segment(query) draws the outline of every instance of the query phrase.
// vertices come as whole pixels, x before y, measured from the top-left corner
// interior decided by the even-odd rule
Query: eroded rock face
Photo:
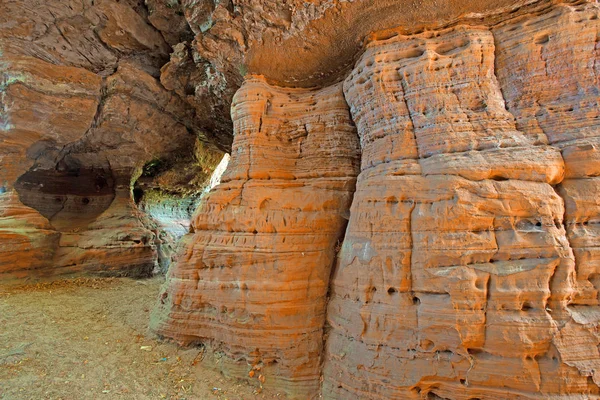
[[[35,1],[19,1],[0,4],[0,155],[2,166],[0,170],[1,236],[0,277],[3,281],[26,278],[38,278],[91,271],[104,274],[147,275],[155,268],[161,243],[159,226],[138,210],[132,198],[131,188],[144,164],[156,159],[178,159],[200,139],[207,140],[195,120],[195,110],[176,94],[165,89],[158,81],[160,67],[168,60],[170,49],[162,34],[149,23],[144,5],[134,1],[39,2]],[[201,180],[211,175],[204,173],[189,179]]]
[[[282,389],[292,398],[454,399],[557,398],[600,398],[599,274],[600,168],[599,158],[598,3],[583,0],[311,1],[49,1],[23,0],[0,3],[0,281],[84,273],[143,275],[168,266],[176,237],[188,232],[159,299],[152,324],[157,333],[185,344],[203,343],[211,356],[206,359],[226,375]],[[231,152],[232,161],[220,185],[206,196],[189,227],[188,220],[203,184],[221,156],[208,143]]]
[[[337,263],[327,315],[331,328],[326,347],[323,394],[329,398],[532,398],[597,397],[597,293],[595,276],[593,219],[595,191],[593,170],[598,84],[596,68],[597,5],[560,6],[509,19],[492,28],[465,26],[373,41],[343,86],[362,142],[363,158],[347,232]]]
[[[567,323],[559,325],[559,331],[551,340],[563,364],[575,368],[581,376],[588,377],[595,390],[600,383],[600,375],[596,372],[600,364],[598,349],[599,339],[595,333],[598,328],[600,255],[598,245],[599,198],[600,190],[598,172],[600,126],[599,89],[598,71],[599,65],[600,10],[597,4],[583,3],[577,5],[561,5],[524,20],[522,17],[509,20],[495,28],[494,33],[498,42],[498,71],[514,70],[515,74],[497,73],[510,112],[515,115],[518,128],[541,142],[547,142],[561,151],[565,165],[565,178],[555,190],[564,200],[564,221],[567,237],[575,257],[575,270],[572,295],[569,299]],[[517,45],[527,50],[511,56],[507,56]]]
[[[351,69],[362,50],[364,39],[371,33],[400,26],[409,31],[419,29],[440,27],[458,20],[472,18],[476,20],[537,1],[533,0],[498,0],[493,2],[482,0],[411,1],[405,0],[314,0],[310,1],[296,0],[281,1],[261,0],[183,0],[179,2],[170,2],[168,11],[158,6],[159,2],[147,0],[152,5],[150,19],[154,23],[154,17],[162,20],[169,10],[178,16],[168,18],[175,26],[183,14],[194,34],[194,39],[180,44],[163,70],[161,77],[166,87],[178,90],[197,110],[202,124],[211,132],[213,141],[224,151],[231,151],[232,126],[229,114],[229,106],[245,75],[254,73],[264,75],[270,84],[294,87],[323,87],[341,80]],[[162,30],[166,23],[157,25]]]
[[[323,359],[322,395],[326,398],[594,398],[600,395],[597,381],[598,282],[595,268],[595,138],[598,91],[596,39],[598,34],[597,4],[546,5],[490,18],[484,26],[470,23],[408,35],[394,30],[374,34],[360,60],[342,85],[363,152],[346,234],[336,260],[327,309],[324,353],[296,346],[315,360]],[[258,202],[281,186],[266,179],[280,173],[281,163],[265,163],[261,157],[272,158],[258,139],[271,126],[269,115],[278,111],[275,101],[250,91],[257,83],[253,79],[237,95],[256,102],[236,102],[233,111],[237,135],[229,177],[198,212],[195,228],[159,302],[158,332],[184,342],[204,341],[220,358],[225,372],[243,378],[255,364],[293,397],[307,396],[271,374],[294,380],[301,376],[314,383],[316,374],[294,375],[300,371],[286,368],[299,353],[286,353],[287,343],[267,330],[277,325],[298,328],[286,313],[268,312],[269,324],[256,315],[256,288],[244,283],[254,268],[268,263],[256,255],[263,252],[246,250],[248,231],[262,232],[256,225],[263,215],[234,219],[232,215],[247,215],[249,183],[263,178],[263,189],[252,192]],[[261,281],[287,286],[295,279],[282,272]],[[295,309],[314,322],[315,309]],[[268,224],[271,239],[287,234]],[[256,109],[253,122],[248,122],[242,109]],[[289,122],[308,117],[310,109],[288,118]],[[286,229],[300,229],[306,220],[296,220]],[[257,337],[246,324],[259,326]]]
[[[171,267],[152,324],[158,333],[185,343],[201,341],[219,355],[218,366],[228,375],[245,378],[253,367],[259,368],[252,380],[264,376],[266,384],[280,388],[299,398],[308,398],[318,392],[327,291],[336,245],[344,229],[356,178],[359,157],[358,140],[343,96],[341,84],[316,91],[272,87],[257,77],[246,82],[235,97],[232,112],[236,134],[230,163],[218,187],[208,194],[198,210],[193,223],[194,233],[185,238],[186,247],[179,256],[177,264]]]

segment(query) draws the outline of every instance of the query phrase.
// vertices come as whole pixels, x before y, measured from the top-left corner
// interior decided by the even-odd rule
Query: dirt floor
[[[162,278],[140,281],[125,279],[83,279],[17,288],[0,288],[0,399],[67,400],[100,399],[284,399],[284,395],[265,391],[258,393],[256,387],[226,379],[217,373],[202,366],[199,362],[203,352],[199,348],[183,349],[173,344],[159,341],[148,329],[149,312],[156,298]]]

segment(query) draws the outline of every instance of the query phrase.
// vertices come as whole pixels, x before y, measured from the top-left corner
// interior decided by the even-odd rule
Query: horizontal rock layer
[[[149,23],[145,7],[136,1],[55,1],[41,2],[28,0],[0,3],[0,210],[0,280],[39,279],[86,272],[122,275],[148,275],[155,268],[162,241],[160,227],[138,210],[131,197],[131,187],[146,163],[159,159],[178,159],[191,152],[198,137],[206,141],[195,121],[195,110],[174,93],[167,90],[158,82],[160,66],[167,60],[170,49],[160,32]],[[190,178],[201,186],[209,174],[203,172]]]
[[[229,165],[220,183],[202,202],[193,221],[194,233],[187,236],[185,249],[179,254],[177,263],[170,268],[152,324],[158,333],[185,343],[201,341],[220,356],[218,364],[224,373],[246,379],[251,368],[258,369],[252,381],[262,376],[265,384],[281,388],[296,398],[314,397],[318,390],[327,290],[337,242],[344,228],[358,170],[358,140],[348,112],[340,84],[317,91],[271,87],[259,78],[251,78],[236,94],[232,111],[236,135]]]
[[[397,34],[371,42],[343,87],[361,138],[363,157],[346,237],[337,260],[327,318],[331,327],[326,346],[323,393],[325,398],[449,398],[453,399],[558,398],[589,398],[598,396],[598,300],[593,223],[597,193],[594,171],[598,79],[595,72],[597,61],[598,6],[594,4],[554,6],[533,15],[511,17],[492,27],[462,26],[410,35]]]

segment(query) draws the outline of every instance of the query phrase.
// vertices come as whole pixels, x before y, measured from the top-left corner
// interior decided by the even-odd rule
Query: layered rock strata
[[[336,245],[344,229],[358,170],[359,144],[343,95],[341,84],[316,91],[300,89],[284,89],[268,85],[260,77],[247,80],[235,97],[232,112],[236,133],[230,163],[220,183],[203,201],[193,221],[194,233],[185,238],[186,247],[169,271],[152,324],[157,332],[185,344],[201,341],[217,356],[219,368],[226,374],[277,387],[298,398],[313,397],[318,391],[327,292]]]
[[[555,7],[537,14],[509,20],[493,28],[463,26],[405,36],[399,34],[371,42],[343,87],[361,138],[363,157],[347,233],[337,262],[328,309],[329,335],[326,347],[323,394],[327,398],[434,398],[473,399],[597,397],[597,292],[595,285],[593,216],[596,192],[592,170],[598,93],[596,69],[597,5]]]
[[[0,279],[4,282],[27,278],[48,278],[65,274],[91,272],[106,274],[147,275],[156,267],[160,242],[158,225],[138,210],[132,199],[131,187],[145,164],[153,160],[177,158],[199,139],[206,140],[195,120],[195,110],[174,93],[168,91],[157,81],[161,65],[167,61],[170,50],[161,33],[148,22],[146,8],[137,1],[50,1],[46,2],[28,1],[0,3],[0,215]]]
[[[598,4],[584,0],[418,1],[250,1],[25,0],[0,2],[0,281],[85,273],[143,275],[170,262],[174,238],[189,230],[187,219],[210,169],[194,149],[207,142],[232,152],[232,162],[220,185],[202,203],[161,294],[152,325],[160,334],[186,344],[202,342],[212,356],[205,358],[227,375],[283,389],[293,398],[373,398],[528,399],[600,397],[599,274],[600,169],[599,156]],[[323,89],[285,89],[273,85],[319,86]],[[355,66],[364,36],[373,35]]]
[[[489,18],[474,18],[443,28],[408,34],[403,30],[376,33],[342,87],[360,140],[362,160],[345,238],[337,256],[328,303],[324,353],[301,350],[323,360],[321,395],[326,398],[420,399],[593,398],[600,396],[598,377],[598,290],[595,223],[597,205],[595,139],[598,92],[597,63],[598,5],[586,2],[542,3]],[[284,368],[294,356],[275,357],[277,368],[263,358],[264,340],[244,330],[257,305],[234,291],[247,275],[246,250],[232,252],[233,233],[214,235],[223,230],[248,232],[256,224],[233,219],[241,193],[249,187],[239,182],[240,192],[224,195],[234,180],[230,178],[213,193],[196,218],[196,235],[190,236],[160,300],[157,331],[186,343],[201,341],[212,350],[227,373],[243,378],[249,370],[267,371],[290,380],[299,376]],[[235,138],[232,169],[227,174],[244,181],[238,165],[255,165],[263,179],[281,168],[278,162],[267,165],[260,157],[275,158],[255,142],[246,142],[241,154]],[[236,101],[232,110],[237,136],[252,128],[240,116],[240,101]],[[295,327],[285,314],[270,313],[272,324]],[[291,397],[303,398],[312,392],[300,392],[280,379],[274,385],[287,388]],[[287,346],[277,338],[268,353],[286,355]],[[280,274],[265,281],[289,285],[289,276]],[[244,99],[255,81],[251,79],[237,95]],[[261,192],[270,192],[280,185],[267,182]],[[255,117],[259,133],[267,120]],[[252,320],[262,334],[263,319]],[[272,103],[255,107],[270,112]],[[287,229],[304,227],[303,219]],[[316,315],[304,309],[304,317],[311,319]],[[225,244],[218,251],[212,240]]]
[[[556,188],[556,192],[563,198],[565,207],[564,220],[567,236],[575,257],[575,269],[572,295],[569,299],[568,318],[560,324],[550,346],[557,354],[562,363],[576,369],[580,376],[588,377],[589,385],[595,388],[600,384],[600,361],[598,329],[600,322],[599,291],[600,257],[599,237],[600,205],[599,153],[600,133],[600,83],[599,79],[600,53],[600,9],[596,3],[582,2],[576,5],[559,5],[536,15],[511,19],[495,27],[494,32],[497,42],[497,75],[510,112],[514,114],[518,128],[539,142],[548,143],[561,151],[565,166],[565,178]]]

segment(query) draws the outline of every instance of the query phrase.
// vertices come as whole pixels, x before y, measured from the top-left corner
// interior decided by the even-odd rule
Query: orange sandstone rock
[[[486,27],[462,26],[410,35],[397,35],[371,42],[343,87],[361,138],[363,157],[348,228],[335,270],[327,318],[332,327],[326,346],[323,394],[329,398],[449,398],[456,399],[521,397],[538,399],[575,393],[598,396],[598,388],[575,368],[593,370],[596,361],[584,362],[580,358],[562,359],[559,354],[576,333],[560,330],[570,318],[570,303],[575,292],[574,257],[563,224],[564,204],[551,185],[562,181],[565,167],[559,149],[541,144],[534,136],[519,130],[506,106],[495,74],[495,38]]]
[[[581,2],[574,4],[562,4],[537,15],[509,19],[493,29],[498,43],[498,76],[509,110],[515,115],[518,126],[527,134],[560,150],[565,162],[565,179],[557,188],[557,193],[563,198],[565,207],[564,222],[569,242],[575,256],[574,292],[568,303],[568,319],[559,325],[552,341],[557,358],[562,364],[575,368],[580,376],[589,377],[591,386],[596,388],[600,383],[598,372],[600,366],[597,331],[600,325],[599,290],[600,257],[598,235],[600,181],[598,177],[598,141],[600,137],[600,122],[598,66],[599,61],[600,9],[596,3]]]
[[[410,34],[411,27],[375,34],[344,84],[344,93],[360,138],[362,160],[347,231],[336,262],[328,307],[322,393],[325,398],[433,398],[474,399],[598,397],[598,287],[594,224],[597,208],[596,121],[598,84],[596,70],[597,5],[586,2],[543,2],[508,13],[467,17],[450,27]],[[160,333],[187,343],[200,339],[222,355],[224,370],[237,377],[247,376],[247,366],[277,359],[278,385],[282,385],[281,376],[296,377],[282,357],[264,358],[264,336],[249,331],[250,323],[274,337],[268,354],[288,354],[285,340],[263,329],[264,317],[255,315],[257,297],[243,294],[244,282],[252,266],[265,264],[261,251],[231,251],[232,245],[248,244],[247,232],[281,234],[281,227],[248,212],[248,198],[270,211],[271,201],[258,203],[280,188],[279,179],[290,179],[281,163],[257,162],[258,157],[274,157],[257,138],[273,121],[267,118],[274,103],[257,94],[252,122],[247,121],[238,101],[231,110],[237,134],[228,178],[210,197],[195,219],[196,234],[186,239],[187,250],[181,254],[162,295],[156,327]],[[173,79],[177,70],[190,71],[183,49],[162,77],[182,93],[193,79],[191,71],[180,81]],[[297,327],[296,322],[283,313],[269,313],[271,326]],[[291,275],[279,274],[261,281],[289,285]],[[305,229],[306,219],[293,220],[286,229]],[[237,95],[245,98],[256,83],[251,79]],[[285,121],[302,119],[300,112]],[[293,258],[283,266],[298,265]],[[242,366],[229,361],[238,357]]]
[[[202,341],[223,373],[285,390],[292,397],[399,399],[600,398],[599,278],[600,162],[598,54],[599,6],[593,1],[526,0],[368,1],[190,1],[25,0],[0,3],[0,281],[84,273],[148,274],[161,254],[159,227],[136,208],[131,188],[148,164],[186,154],[201,140],[230,150],[232,129],[236,131],[231,163],[221,183],[202,203],[161,294],[152,325],[158,333],[186,344]],[[180,186],[174,168],[160,178]],[[322,88],[296,89],[279,87],[275,84]]]
[[[186,246],[169,272],[152,327],[159,333],[184,343],[203,342],[221,356],[218,364],[224,372],[240,378],[247,377],[247,365],[264,364],[260,374],[268,377],[265,384],[281,388],[295,398],[309,398],[318,392],[327,292],[336,243],[344,229],[357,174],[359,153],[358,140],[343,96],[341,84],[316,91],[301,89],[286,89],[270,86],[259,78],[250,78],[235,96],[232,113],[236,133],[230,163],[220,183],[203,201],[193,221],[194,232],[185,239]]]

